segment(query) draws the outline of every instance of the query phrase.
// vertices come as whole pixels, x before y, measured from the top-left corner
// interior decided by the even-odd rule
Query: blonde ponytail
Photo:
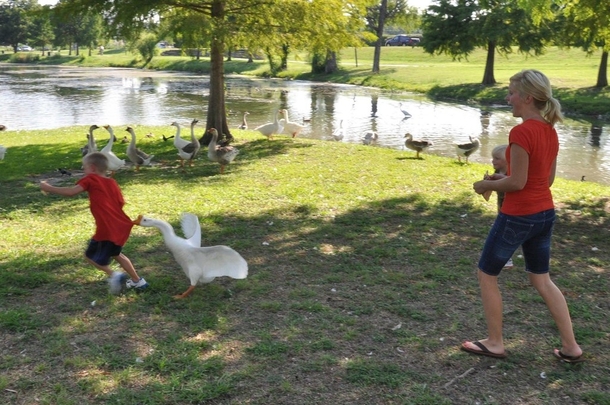
[[[510,82],[514,85],[521,97],[529,95],[533,97],[535,106],[540,112],[543,118],[552,125],[563,120],[563,115],[561,111],[561,106],[558,100],[553,97],[551,85],[549,80],[541,71],[530,69],[524,70],[514,75],[510,78]]]

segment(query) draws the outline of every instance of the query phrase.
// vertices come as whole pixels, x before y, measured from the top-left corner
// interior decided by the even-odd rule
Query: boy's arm
[[[43,192],[56,194],[64,196],[73,196],[80,193],[84,191],[84,187],[77,185],[70,187],[59,187],[53,186],[43,181],[40,183],[40,187]]]

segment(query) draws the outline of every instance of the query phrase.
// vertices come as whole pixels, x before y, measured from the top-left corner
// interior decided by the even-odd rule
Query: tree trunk
[[[229,141],[233,140],[226,120],[224,78],[224,44],[222,40],[217,37],[213,37],[211,42],[210,57],[210,63],[211,67],[210,76],[210,88],[206,129],[206,133],[202,136],[201,141],[205,145],[209,144],[209,140],[212,136],[207,136],[207,130],[214,127],[218,130],[220,139],[224,135]],[[212,11],[211,15],[212,19],[216,21],[218,25],[222,24],[224,16],[224,0],[214,0],[212,4]]]
[[[289,53],[289,49],[290,49],[288,44],[284,43],[281,48],[282,48],[281,58],[280,63],[279,70],[282,71],[286,71],[287,69],[287,62]]]
[[[337,61],[336,52],[328,50],[327,53],[325,67],[325,73],[328,74],[336,72],[338,70],[338,66]]]
[[[495,51],[496,45],[494,41],[489,41],[488,44],[486,63],[485,68],[484,75],[482,83],[484,85],[492,85],[497,84],[494,75],[494,65]]]
[[[603,51],[598,72],[597,82],[595,87],[598,88],[608,87],[607,71],[608,57],[608,53],[607,51]]]
[[[315,52],[312,58],[311,65],[311,72],[315,74],[321,73],[325,72],[326,66],[325,61],[326,63],[325,56],[320,53],[316,52]]]
[[[270,70],[270,74],[271,76],[275,76],[278,71],[278,67],[275,62],[274,57],[269,48],[266,48],[265,53],[266,54],[269,65]]]
[[[381,3],[379,15],[379,20],[377,30],[377,40],[375,44],[373,65],[372,72],[375,73],[380,73],[380,58],[381,48],[383,44],[383,32],[387,9],[387,0],[382,0]]]

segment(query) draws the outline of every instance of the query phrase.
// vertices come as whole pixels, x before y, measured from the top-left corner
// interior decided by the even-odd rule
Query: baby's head
[[[83,167],[86,174],[94,173],[101,174],[105,174],[108,169],[108,158],[103,154],[99,152],[93,152],[85,156],[82,161]]]
[[[494,168],[497,172],[506,173],[508,164],[506,158],[505,154],[506,154],[507,145],[500,145],[495,147],[492,151],[492,164]]]

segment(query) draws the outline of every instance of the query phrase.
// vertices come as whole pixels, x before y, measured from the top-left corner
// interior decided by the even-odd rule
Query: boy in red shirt
[[[122,248],[129,237],[134,222],[123,212],[124,201],[123,196],[115,180],[107,177],[108,163],[106,156],[98,152],[87,154],[83,159],[84,177],[77,181],[77,185],[70,187],[56,187],[42,181],[40,186],[42,191],[65,196],[73,196],[85,191],[89,194],[90,209],[96,223],[96,230],[85,253],[86,260],[97,268],[103,271],[109,276],[110,292],[114,294],[120,293],[123,281],[128,277],[124,273],[111,271],[110,264],[112,259],[116,260],[129,276],[126,284],[127,288],[144,289],[149,286],[143,278],[139,277],[129,258],[122,253]]]

